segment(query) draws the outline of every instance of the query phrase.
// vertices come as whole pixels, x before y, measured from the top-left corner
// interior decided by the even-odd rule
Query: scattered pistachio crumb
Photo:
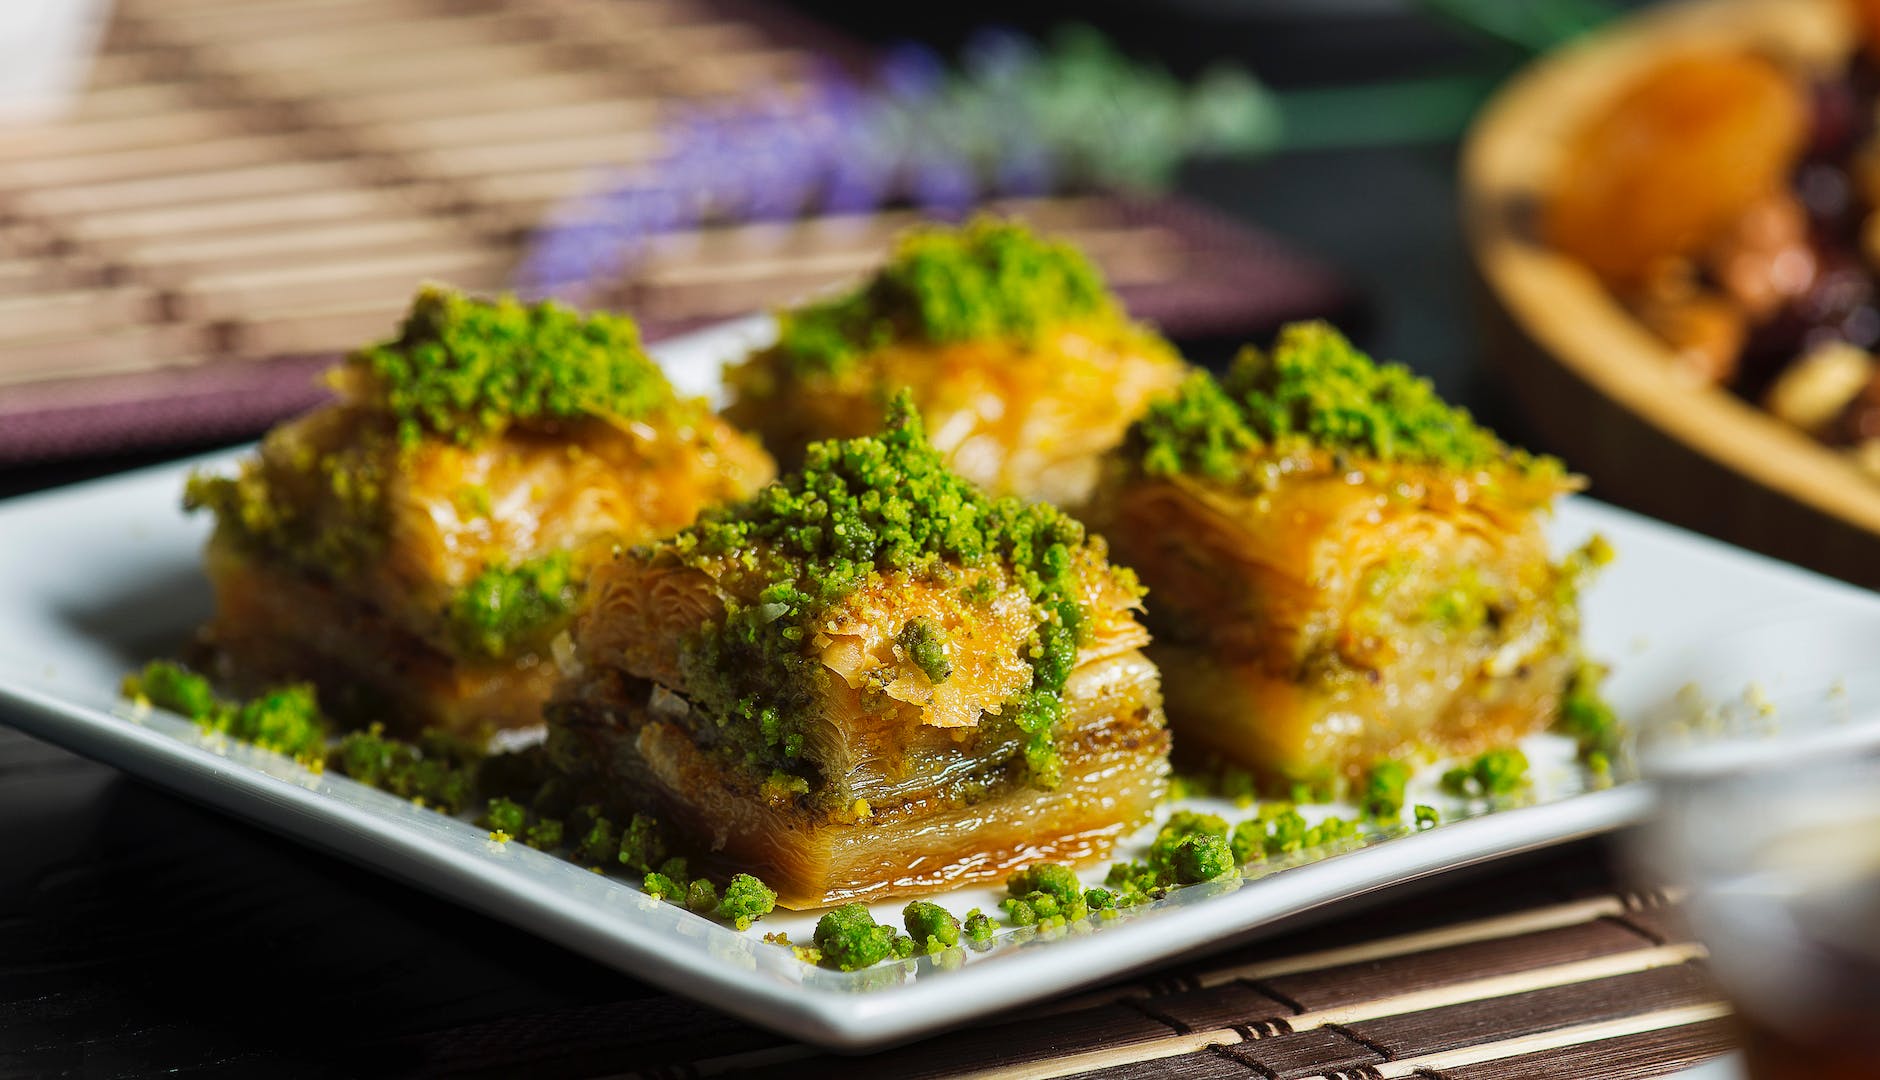
[[[822,964],[846,971],[852,971],[871,966],[889,957],[893,952],[896,935],[893,928],[876,923],[866,906],[856,901],[829,910],[819,919],[812,936]]]
[[[971,908],[963,922],[963,933],[969,942],[980,944],[990,943],[997,929],[990,918],[978,908]]]

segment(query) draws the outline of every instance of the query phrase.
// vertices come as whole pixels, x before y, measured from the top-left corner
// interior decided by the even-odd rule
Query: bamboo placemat
[[[836,1057],[669,999],[646,1000],[440,1032],[387,1046],[388,1059],[437,1075],[592,1075],[937,1078],[1008,1080],[1183,1078],[1510,1080],[1652,1077],[1684,1069],[1731,1048],[1730,1015],[1672,901],[1661,893],[1588,891],[1587,883],[1610,881],[1583,853],[1562,863],[1528,863],[1518,872],[1467,881],[1356,917],[1001,1017],[973,1027],[865,1057]]]
[[[1704,950],[1680,933],[1666,934],[1660,898],[1602,895],[1288,955],[1262,950],[1215,960],[1041,1009],[1006,1021],[862,1060],[830,1061],[796,1047],[697,1058],[663,1070],[670,1075],[706,1075],[754,1067],[764,1075],[943,1076],[1042,1080],[1059,1077],[1325,1077],[1331,1080],[1419,1076],[1452,1080],[1655,1075],[1694,1063],[1727,1047],[1726,1012],[1700,962]]]
[[[0,908],[0,1075],[403,1075],[556,1078],[626,1075],[921,1078],[946,1076],[1142,1078],[1417,1077],[1457,1080],[1656,1077],[1696,1063],[1730,1046],[1730,1021],[1675,902],[1662,894],[1619,891],[1603,849],[1586,842],[1452,875],[1308,927],[1278,930],[1264,940],[989,1019],[966,1029],[865,1057],[834,1057],[603,968],[445,902],[120,778],[111,771],[0,727]]]
[[[661,123],[675,108],[790,91],[837,42],[768,8],[719,0],[122,0],[89,85],[69,118],[51,126],[0,131],[0,463],[238,435],[315,403],[311,360],[389,333],[416,282],[432,277],[478,291],[504,287],[544,212],[660,152]],[[1188,205],[1085,197],[1007,205],[1091,248],[1137,313],[1179,334],[1249,335],[1285,320],[1338,307],[1344,294],[1331,274],[1260,234]],[[596,299],[637,313],[651,338],[783,302],[866,269],[910,214],[876,213],[765,223],[716,221],[655,236],[622,279]]]

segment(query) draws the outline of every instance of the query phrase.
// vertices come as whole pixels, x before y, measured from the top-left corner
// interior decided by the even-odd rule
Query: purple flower
[[[919,207],[933,216],[951,218],[963,216],[978,200],[981,186],[970,163],[948,149],[931,146],[918,150],[908,163],[904,178],[910,199]]]
[[[901,101],[915,101],[927,99],[940,92],[946,84],[948,75],[945,64],[933,50],[917,43],[903,42],[888,49],[876,72],[876,80],[885,94]]]

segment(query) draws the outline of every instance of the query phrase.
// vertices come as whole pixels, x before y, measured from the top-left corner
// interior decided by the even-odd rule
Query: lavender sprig
[[[1074,28],[1060,32],[1046,50],[1013,31],[985,30],[967,45],[961,71],[950,71],[932,51],[912,45],[890,50],[868,80],[857,81],[828,68],[795,92],[763,91],[726,104],[691,107],[662,125],[663,154],[640,170],[606,172],[592,190],[554,209],[530,243],[515,277],[521,293],[580,298],[629,272],[653,236],[715,220],[775,220],[807,213],[858,213],[903,200],[936,217],[958,216],[985,198],[1085,190],[1162,188],[1183,158],[1196,154],[1246,155],[1266,149],[1279,139],[1278,113],[1267,91],[1242,68],[1218,68],[1187,88],[1161,69],[1130,61],[1093,30]]]

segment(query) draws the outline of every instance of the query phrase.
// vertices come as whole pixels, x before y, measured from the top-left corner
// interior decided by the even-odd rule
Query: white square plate
[[[476,827],[338,777],[314,775],[274,755],[202,736],[193,725],[162,713],[134,717],[116,693],[122,675],[151,657],[173,653],[210,610],[198,556],[209,522],[179,512],[179,492],[190,467],[228,467],[235,454],[140,471],[0,504],[0,717],[26,731],[537,933],[561,945],[791,1036],[835,1047],[862,1048],[896,1041],[1185,954],[1248,938],[1284,920],[1381,887],[1634,822],[1650,808],[1649,792],[1639,783],[1583,793],[1565,739],[1544,735],[1527,744],[1538,778],[1534,804],[1450,821],[1428,832],[1396,836],[1314,861],[1265,867],[1243,881],[1192,887],[1087,932],[999,945],[945,968],[927,960],[845,974],[812,967],[759,938],[768,929],[807,941],[813,917],[780,912],[743,934],[646,897],[630,885],[514,843],[497,845]],[[1880,597],[1586,500],[1570,498],[1561,507],[1552,534],[1563,549],[1597,530],[1621,553],[1586,596],[1586,634],[1593,653],[1615,664],[1609,695],[1627,718],[1644,717],[1693,681],[1718,698],[1739,696],[1753,679],[1786,711],[1819,711],[1822,701],[1849,715],[1880,711]],[[762,324],[747,322],[664,344],[655,351],[687,392],[714,393],[720,364],[764,332]],[[938,898],[953,910],[996,909],[995,891],[982,887]],[[1428,770],[1411,789],[1420,801],[1440,802]],[[898,904],[880,904],[876,917],[898,923]]]

